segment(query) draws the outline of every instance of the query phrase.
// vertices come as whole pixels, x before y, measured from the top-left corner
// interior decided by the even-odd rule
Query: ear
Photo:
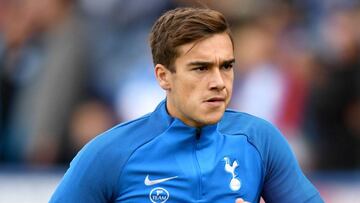
[[[171,89],[171,83],[170,76],[171,78],[171,73],[164,65],[160,64],[156,64],[155,69],[155,75],[158,82],[162,89],[166,90],[167,91]]]

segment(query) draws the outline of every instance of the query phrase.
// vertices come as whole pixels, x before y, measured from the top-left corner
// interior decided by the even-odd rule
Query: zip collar
[[[164,101],[161,101],[154,111],[152,116],[158,124],[162,125],[163,129],[167,131],[177,132],[175,133],[177,134],[181,134],[191,136],[191,139],[195,139],[199,142],[199,146],[203,146],[205,147],[206,145],[211,143],[218,135],[214,135],[214,134],[218,134],[217,131],[219,122],[215,124],[211,125],[207,125],[200,128],[193,127],[186,124],[181,120],[177,118],[171,116],[168,112],[166,108],[166,99],[162,100]]]

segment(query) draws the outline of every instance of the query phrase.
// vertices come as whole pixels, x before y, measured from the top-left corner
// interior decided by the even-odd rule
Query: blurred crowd
[[[131,0],[0,0],[0,164],[12,164],[49,166],[68,163],[82,146],[92,138],[115,124],[132,119],[152,111],[160,100],[165,99],[165,94],[156,83],[148,40],[148,34],[155,19],[169,9],[179,6],[205,6],[223,12],[230,22],[234,38],[236,59],[234,91],[231,108],[264,118],[278,126],[290,142],[303,168],[308,171],[327,170],[360,170],[360,2],[353,0],[232,0],[222,1],[200,0]]]

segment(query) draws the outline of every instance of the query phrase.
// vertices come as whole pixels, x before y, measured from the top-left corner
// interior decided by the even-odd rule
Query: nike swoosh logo
[[[149,175],[147,175],[144,181],[144,184],[147,186],[149,186],[161,183],[167,181],[177,178],[179,176],[175,176],[167,178],[159,179],[155,180],[151,180],[149,179]]]

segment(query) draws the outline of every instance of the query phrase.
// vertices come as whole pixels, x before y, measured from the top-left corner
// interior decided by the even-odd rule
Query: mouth
[[[223,104],[225,101],[225,97],[213,97],[211,98],[204,101],[204,102],[209,105],[213,107],[218,107],[222,105],[223,105]]]

